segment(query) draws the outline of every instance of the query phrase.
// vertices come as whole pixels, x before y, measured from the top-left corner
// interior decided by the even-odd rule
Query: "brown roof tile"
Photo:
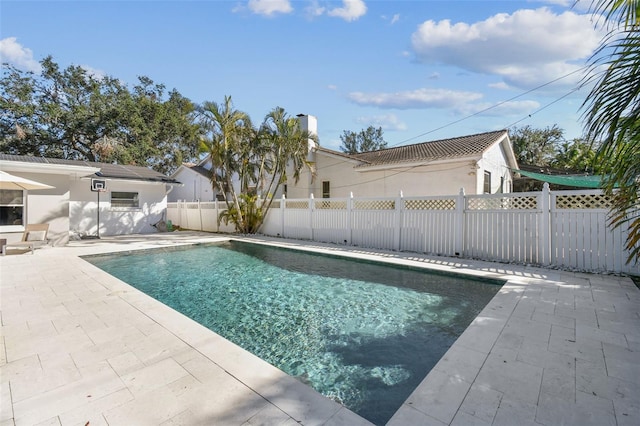
[[[157,182],[176,183],[178,182],[166,176],[149,168],[140,166],[123,165],[93,162],[73,160],[58,159],[41,157],[16,155],[4,154],[0,154],[0,160],[20,162],[59,165],[84,166],[100,168],[100,172],[94,173],[98,177],[136,180]]]
[[[203,176],[207,178],[211,178],[212,174],[211,170],[209,170],[200,165],[188,164],[185,163],[184,166]]]
[[[439,140],[408,145],[351,155],[351,157],[363,162],[359,167],[407,162],[412,161],[435,160],[453,158],[460,158],[473,156],[482,154],[487,148],[501,138],[508,130],[496,131],[447,139]]]

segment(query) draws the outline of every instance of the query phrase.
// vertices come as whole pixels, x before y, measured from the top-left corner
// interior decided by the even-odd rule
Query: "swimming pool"
[[[480,282],[461,277],[429,274],[422,271],[310,254],[259,245],[231,241],[223,244],[194,246],[187,249],[157,250],[85,258],[95,265],[184,314],[291,375],[296,377],[376,424],[385,424],[457,338],[501,287],[494,282]]]

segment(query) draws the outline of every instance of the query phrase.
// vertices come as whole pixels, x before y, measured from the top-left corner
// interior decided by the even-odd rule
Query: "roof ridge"
[[[493,131],[436,140],[360,153],[352,155],[353,158],[367,164],[362,164],[357,167],[363,167],[367,165],[373,165],[392,164],[413,161],[435,160],[449,158],[462,158],[480,155],[485,150],[492,144],[500,140],[504,134],[509,134],[505,128],[501,130]]]
[[[403,145],[376,150],[363,152],[352,155],[364,154],[376,152],[385,151],[404,148],[419,145],[431,143],[445,142],[459,139],[463,139],[470,138],[487,135],[498,133],[502,133],[508,131],[507,129],[503,129],[494,131],[486,132],[482,132],[474,134],[440,139],[428,141],[418,142],[413,144]]]

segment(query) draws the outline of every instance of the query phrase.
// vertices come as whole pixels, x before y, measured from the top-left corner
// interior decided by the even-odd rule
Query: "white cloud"
[[[385,115],[380,115],[368,117],[360,117],[356,119],[357,123],[369,126],[380,127],[384,130],[395,131],[403,131],[407,129],[407,125],[403,122],[399,120],[395,114],[389,114]]]
[[[256,14],[268,16],[272,16],[279,13],[287,14],[292,12],[293,10],[289,0],[249,0],[248,5],[249,10]]]
[[[590,9],[593,0],[533,0],[534,3],[542,3],[555,5],[573,9],[576,10],[580,10],[584,11]]]
[[[507,84],[521,88],[529,88],[561,76],[578,68],[575,63],[582,64],[598,47],[602,34],[595,30],[590,15],[583,15],[568,11],[557,15],[545,7],[534,10],[520,10],[510,14],[503,13],[495,15],[483,21],[470,24],[461,22],[453,24],[448,19],[437,22],[431,20],[425,21],[412,36],[412,46],[418,60],[427,63],[436,63],[456,66],[472,72],[500,75]],[[575,85],[582,76],[577,73],[572,78],[562,81],[568,85]]]
[[[0,40],[0,62],[10,64],[20,69],[37,73],[41,72],[41,66],[33,57],[33,52],[29,49],[24,47],[18,42],[16,37],[9,37]]]
[[[362,16],[366,14],[367,9],[366,5],[363,0],[343,0],[343,7],[334,8],[328,11],[328,16],[338,17],[343,19],[347,21],[352,21],[356,20]]]
[[[482,98],[482,94],[474,92],[452,91],[454,90],[421,88],[416,90],[392,93],[373,93],[353,92],[348,94],[347,98],[354,103],[365,106],[373,106],[381,108],[395,108],[400,109],[423,108],[452,108]]]
[[[312,18],[315,17],[323,15],[325,13],[326,9],[325,7],[320,6],[317,0],[314,0],[310,2],[309,6],[305,9],[308,16]]]
[[[337,90],[338,87],[337,86],[333,84],[329,84],[327,87],[328,89],[333,91]]]
[[[93,77],[98,80],[101,80],[107,76],[107,75],[104,71],[97,69],[94,68],[87,65],[80,65],[81,68],[85,70],[87,74]]]
[[[400,14],[395,14],[391,17],[384,15],[380,17],[384,20],[388,20],[391,26],[392,25],[400,21]]]
[[[488,85],[491,88],[502,90],[507,90],[510,88],[508,84],[507,84],[503,81],[499,81],[501,82],[492,83]]]

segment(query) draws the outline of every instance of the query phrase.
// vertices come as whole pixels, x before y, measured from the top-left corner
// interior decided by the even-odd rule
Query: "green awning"
[[[533,179],[541,181],[559,185],[595,189],[602,188],[603,176],[595,175],[551,175],[514,169],[513,171]]]

